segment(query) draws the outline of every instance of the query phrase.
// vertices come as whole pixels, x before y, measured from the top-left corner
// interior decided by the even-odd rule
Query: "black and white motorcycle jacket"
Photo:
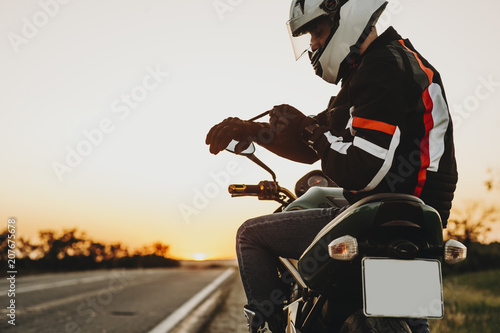
[[[346,190],[345,196],[351,203],[367,195],[390,192],[411,194],[421,198],[425,203],[435,208],[440,214],[444,228],[447,222],[458,178],[453,141],[453,127],[440,75],[414,48],[409,41],[404,39],[391,27],[373,41],[350,72],[343,80],[341,89],[336,97],[331,100],[327,110],[314,117],[319,123],[319,134],[310,142],[321,160],[323,171],[340,186]]]

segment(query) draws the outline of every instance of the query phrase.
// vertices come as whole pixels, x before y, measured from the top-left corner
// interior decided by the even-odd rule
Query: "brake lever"
[[[252,122],[269,114],[272,110],[267,110],[269,111],[266,111],[248,120],[248,121],[252,121]]]

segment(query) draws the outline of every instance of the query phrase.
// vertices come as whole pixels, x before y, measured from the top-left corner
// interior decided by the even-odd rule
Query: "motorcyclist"
[[[452,124],[440,75],[414,48],[408,40],[403,38],[391,27],[379,36],[374,26],[387,4],[385,0],[293,0],[288,23],[296,56],[308,53],[315,72],[327,82],[337,84],[341,81],[341,89],[336,97],[332,98],[326,110],[313,117],[308,117],[290,105],[278,105],[271,110],[269,123],[256,123],[234,118],[229,118],[214,126],[207,135],[206,141],[212,154],[220,153],[233,139],[240,142],[235,149],[240,152],[252,141],[283,157],[302,163],[313,163],[320,159],[323,172],[344,189],[344,196],[352,203],[367,195],[386,192],[413,194],[438,210],[445,228],[458,178],[454,153]],[[319,231],[342,210],[335,207],[273,214],[248,220],[239,228],[237,238],[237,253],[241,277],[248,301],[245,309],[251,332],[284,332],[279,278],[276,271],[276,258],[280,256],[298,259]],[[413,320],[408,322],[413,332],[428,332],[427,320]],[[311,39],[301,50],[294,40],[306,37]]]

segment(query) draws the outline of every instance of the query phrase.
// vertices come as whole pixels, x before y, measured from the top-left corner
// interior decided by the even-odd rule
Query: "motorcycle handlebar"
[[[259,200],[273,200],[279,202],[285,206],[297,198],[291,192],[286,189],[279,186],[276,182],[268,181],[262,181],[257,185],[233,184],[229,185],[228,190],[232,197],[253,196],[257,196]]]
[[[231,184],[228,188],[229,193],[233,195],[255,195],[257,196],[261,194],[264,188],[260,185],[255,185],[235,184]]]

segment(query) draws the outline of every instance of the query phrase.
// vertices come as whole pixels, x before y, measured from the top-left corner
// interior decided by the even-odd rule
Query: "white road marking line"
[[[174,328],[184,319],[202,302],[221,286],[228,278],[234,274],[233,269],[228,269],[203,289],[195,295],[154,328],[147,333],[168,333]]]
[[[16,293],[22,293],[49,289],[61,287],[94,282],[104,280],[109,278],[109,276],[94,276],[96,277],[91,277],[75,279],[71,280],[66,280],[55,282],[35,285],[29,286],[19,287],[16,289]],[[6,292],[2,291],[0,294],[4,294]]]
[[[107,286],[101,288],[86,292],[62,298],[57,299],[25,308],[26,309],[20,309],[16,311],[16,314],[23,314],[33,312],[43,312],[51,308],[60,306],[88,298],[97,297],[101,291],[109,291],[111,287]],[[134,281],[127,282],[126,286],[127,288],[132,287],[138,285],[144,284],[144,280],[138,280]],[[6,313],[5,309],[0,309],[0,313]],[[109,275],[107,278],[110,279]]]
[[[223,292],[220,288],[211,295],[199,306],[184,320],[173,329],[170,333],[187,333],[200,332],[200,328],[208,322],[207,318],[205,317],[207,313],[211,313],[219,304],[221,300]]]
[[[91,277],[80,278],[68,280],[59,281],[55,282],[40,284],[28,286],[20,286],[16,289],[16,293],[22,293],[55,288],[74,285],[88,283],[105,280],[110,278],[109,274],[105,275],[102,275]],[[0,296],[5,294],[9,291],[7,290],[0,291]]]
[[[85,277],[48,283],[44,283],[35,285],[24,286],[20,286],[16,289],[16,293],[22,293],[43,290],[55,288],[75,285],[94,282],[115,278],[117,273],[119,274],[124,271],[118,270],[114,270],[101,273],[97,276]],[[0,290],[0,295],[7,295],[8,289]],[[142,275],[146,274],[149,275],[153,273],[149,271],[142,272],[141,270],[140,274]],[[135,272],[131,272],[131,274],[135,274]]]

